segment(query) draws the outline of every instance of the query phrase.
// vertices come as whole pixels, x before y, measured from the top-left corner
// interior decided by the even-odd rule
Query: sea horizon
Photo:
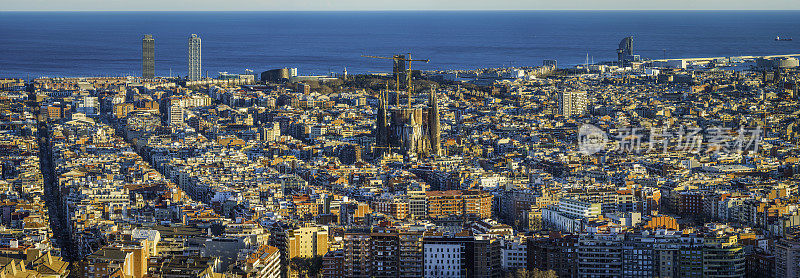
[[[144,12],[164,12],[187,13],[205,12],[210,13],[269,13],[273,12],[278,13],[290,12],[305,13],[329,13],[352,12],[419,12],[424,13],[429,12],[433,13],[438,12],[519,12],[523,13],[528,12],[651,12],[655,13],[664,12],[800,12],[800,9],[784,9],[780,10],[770,9],[689,9],[666,9],[662,10],[644,9],[429,9],[421,10],[409,9],[405,10],[401,9],[383,10],[323,10],[318,10],[0,10],[0,13],[9,12],[14,13],[18,12],[33,13],[95,13],[118,12],[131,12],[135,13]]]
[[[562,67],[582,64],[587,61],[602,62],[615,60],[617,44],[623,37],[634,36],[635,52],[650,59],[792,54],[799,52],[797,42],[774,42],[775,36],[792,37],[800,30],[800,10],[543,10],[447,10],[425,11],[401,10],[350,11],[2,11],[0,18],[0,43],[6,47],[0,55],[0,77],[27,78],[36,77],[137,76],[141,74],[141,36],[152,33],[156,41],[156,76],[184,76],[186,71],[186,38],[194,32],[203,39],[203,70],[213,76],[218,72],[242,73],[247,68],[256,73],[273,68],[296,67],[301,75],[338,73],[346,69],[351,73],[389,72],[391,66],[383,61],[361,58],[361,54],[387,56],[411,51],[415,58],[431,59],[429,64],[415,63],[415,69],[438,70],[541,65],[544,59],[556,59]]]

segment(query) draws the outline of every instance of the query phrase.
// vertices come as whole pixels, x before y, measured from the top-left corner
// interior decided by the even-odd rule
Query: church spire
[[[387,101],[388,96],[386,91],[382,92],[379,92],[379,101],[377,117],[376,122],[376,144],[378,148],[378,153],[384,154],[389,152],[388,129],[387,115],[388,99]]]
[[[441,156],[440,128],[439,109],[438,104],[436,100],[436,90],[434,87],[430,92],[428,104],[429,108],[428,119],[428,126],[429,130],[428,135],[431,148],[431,154],[435,156]]]

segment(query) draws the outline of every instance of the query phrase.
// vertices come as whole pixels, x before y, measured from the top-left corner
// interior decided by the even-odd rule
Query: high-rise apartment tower
[[[558,92],[558,114],[568,118],[573,116],[577,116],[582,115],[586,112],[587,106],[587,93],[582,91],[570,91],[566,92]]]
[[[196,34],[192,34],[188,40],[188,79],[191,81],[196,81],[202,79],[201,54],[201,40]]]
[[[151,79],[155,77],[154,70],[154,41],[153,36],[148,34],[142,38],[142,77],[146,79]]]

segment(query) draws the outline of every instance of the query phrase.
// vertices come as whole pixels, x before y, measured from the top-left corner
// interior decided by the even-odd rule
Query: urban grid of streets
[[[401,71],[388,74],[301,76],[296,69],[276,69],[257,74],[227,74],[214,78],[129,77],[0,79],[0,140],[3,198],[0,208],[0,277],[323,277],[796,277],[800,250],[798,198],[800,113],[797,59],[784,57],[734,60],[647,62],[626,51],[622,40],[619,62],[558,69],[554,60],[538,67],[437,71]]]

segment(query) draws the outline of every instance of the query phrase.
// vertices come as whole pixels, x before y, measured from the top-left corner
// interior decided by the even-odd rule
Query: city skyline
[[[271,0],[102,2],[97,0],[66,0],[69,9],[248,9],[254,12],[0,12],[0,233],[0,277],[247,278],[531,278],[584,277],[767,278],[800,277],[800,46],[792,37],[800,37],[800,11],[702,12],[698,11],[576,12],[522,11],[540,7],[615,8],[794,8],[800,4],[786,1],[716,0],[641,2],[630,0],[500,1],[423,1],[309,0],[279,4]],[[382,9],[390,12],[257,12],[272,7],[287,9]],[[409,12],[398,9],[507,9],[502,12]],[[5,6],[61,8],[54,0],[34,0]]]
[[[213,74],[220,72],[240,72],[244,69],[261,70],[284,67],[297,67],[305,74],[326,74],[340,71],[346,66],[351,73],[387,71],[378,60],[360,58],[364,54],[384,56],[409,51],[432,62],[418,65],[420,70],[464,69],[503,65],[526,66],[540,65],[543,60],[557,60],[559,65],[585,64],[587,53],[596,62],[618,60],[616,49],[621,38],[633,35],[637,43],[637,54],[644,58],[678,58],[789,54],[797,51],[792,42],[773,42],[775,36],[800,37],[799,28],[793,21],[800,13],[796,12],[467,12],[281,13],[260,12],[244,13],[136,12],[82,13],[9,13],[0,16],[0,26],[6,27],[0,40],[10,55],[0,56],[0,75],[8,77],[56,77],[141,75],[141,34],[152,34],[157,41],[155,74],[159,76],[186,75],[186,37],[195,32],[203,38],[203,70]],[[297,36],[298,28],[325,32],[303,32],[303,36]],[[48,22],[60,21],[59,28],[48,28]],[[707,27],[691,29],[686,27],[688,23]],[[29,34],[23,39],[18,39],[13,33]],[[394,36],[397,32],[417,36]],[[98,59],[109,61],[105,63],[93,63]],[[547,47],[562,44],[570,47]],[[240,42],[235,38],[251,38]],[[260,26],[275,26],[263,30]],[[368,39],[377,35],[383,39]],[[460,29],[469,32],[451,32]]]

